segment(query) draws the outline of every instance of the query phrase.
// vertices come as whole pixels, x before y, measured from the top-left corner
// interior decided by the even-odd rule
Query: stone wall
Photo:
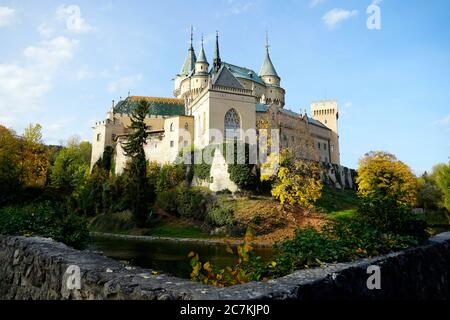
[[[226,288],[216,288],[154,272],[150,270],[125,266],[118,262],[95,253],[86,251],[78,251],[49,239],[0,236],[0,299],[237,299],[298,299],[302,300],[335,299],[450,299],[450,231],[432,238],[423,246],[379,257],[343,264],[328,265],[322,268],[299,271],[284,277],[266,282],[252,283]],[[371,265],[380,266],[381,276],[381,290],[369,290],[366,284],[368,276],[366,268]],[[75,266],[80,270],[80,290],[66,284],[76,283],[69,281]]]

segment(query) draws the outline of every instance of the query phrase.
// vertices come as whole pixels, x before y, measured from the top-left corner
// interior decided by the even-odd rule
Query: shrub
[[[208,225],[212,227],[216,227],[231,226],[233,223],[234,219],[233,210],[229,208],[215,207],[210,210],[207,215],[205,221]]]
[[[177,187],[171,189],[159,192],[156,197],[156,205],[160,208],[169,213],[176,214],[177,214],[177,210],[178,206],[177,207],[179,197],[181,192],[181,188]]]
[[[186,177],[184,165],[178,164],[179,165],[165,164],[161,167],[158,178],[156,182],[156,192],[159,193],[175,187],[185,180]]]
[[[190,218],[198,220],[204,220],[208,211],[214,204],[215,199],[212,193],[208,190],[198,187],[190,187],[192,188],[187,188],[178,194],[177,205],[177,211],[179,215],[186,218]]]
[[[42,202],[28,205],[23,207],[5,207],[0,209],[0,233],[10,235],[34,236],[34,235],[53,238],[54,240],[59,241],[76,248],[82,248],[86,243],[89,237],[86,220],[73,213],[67,213],[65,209],[61,204],[48,202]]]

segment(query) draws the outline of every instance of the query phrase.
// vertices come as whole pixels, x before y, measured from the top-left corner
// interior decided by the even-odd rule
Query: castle
[[[264,60],[259,72],[223,61],[219,49],[219,38],[217,34],[212,65],[208,62],[202,42],[198,57],[193,47],[191,31],[191,42],[181,70],[174,79],[174,98],[132,96],[113,104],[104,121],[95,123],[91,167],[101,157],[106,147],[115,146],[115,172],[122,173],[127,160],[121,145],[127,137],[131,111],[140,100],[146,100],[151,106],[148,116],[145,120],[148,131],[148,136],[145,151],[148,160],[160,163],[172,163],[180,152],[193,146],[200,150],[210,144],[217,142],[217,132],[225,141],[234,140],[249,141],[248,132],[257,134],[258,124],[264,122],[268,128],[278,131],[280,148],[289,148],[298,157],[340,166],[338,123],[338,105],[336,100],[319,101],[311,103],[311,117],[306,113],[296,113],[285,108],[285,91],[281,85],[281,80],[270,57],[268,41],[266,45]],[[219,190],[224,188],[235,189],[223,174],[224,163],[215,159],[211,172],[215,182],[209,187],[214,190]]]

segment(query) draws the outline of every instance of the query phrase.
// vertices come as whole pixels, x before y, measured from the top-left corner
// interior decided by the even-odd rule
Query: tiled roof
[[[250,69],[234,65],[229,63],[223,62],[221,64],[228,68],[231,72],[236,78],[241,78],[249,80],[260,84],[265,85],[264,81],[258,76],[256,72]]]
[[[308,122],[313,125],[329,130],[330,130],[329,128],[319,121],[308,116]],[[302,115],[291,110],[285,109],[280,109],[281,112],[291,116],[300,118],[304,117]]]
[[[235,77],[227,67],[222,65],[222,66],[218,72],[214,77],[212,80],[212,84],[215,85],[226,87],[241,89],[245,89],[242,85]]]
[[[143,101],[147,102],[150,106],[149,111],[149,115],[172,116],[180,115],[184,115],[185,113],[184,101],[182,99],[166,98],[159,97],[137,96],[131,96],[117,103],[114,109],[114,113],[130,114],[135,107],[139,101]]]

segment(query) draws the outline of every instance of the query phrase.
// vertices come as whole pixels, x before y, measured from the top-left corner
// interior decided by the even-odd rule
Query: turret
[[[174,88],[174,95],[175,97],[179,97],[180,93],[180,86],[183,79],[184,79],[192,73],[195,69],[195,63],[197,59],[195,53],[193,46],[193,29],[191,26],[190,42],[190,46],[188,50],[188,52],[183,65],[180,71],[177,75],[175,79]]]
[[[196,61],[195,66],[195,75],[206,75],[208,74],[209,64],[206,57],[204,49],[203,39],[203,35],[202,34],[201,47],[200,53]]]
[[[267,85],[279,86],[280,84],[280,78],[277,73],[273,64],[270,57],[269,50],[268,36],[266,34],[266,52],[263,64],[260,70],[259,75],[262,79]]]

